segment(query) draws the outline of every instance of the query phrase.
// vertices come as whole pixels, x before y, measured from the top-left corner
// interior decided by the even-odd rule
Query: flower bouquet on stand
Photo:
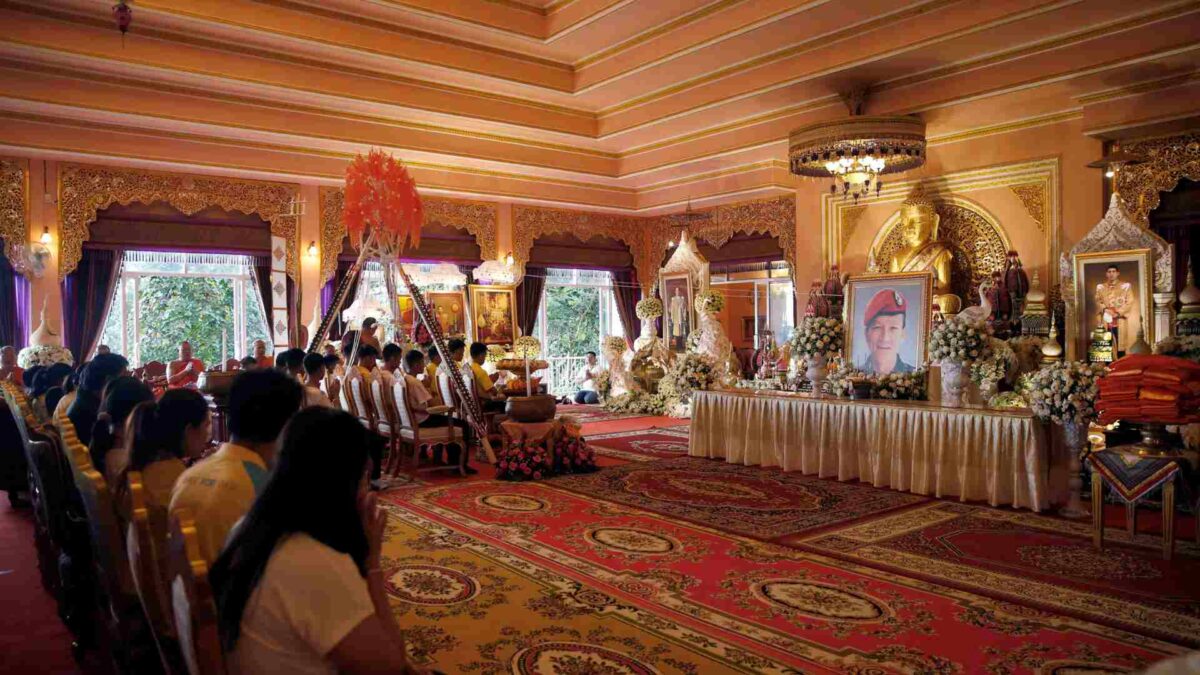
[[[17,356],[18,366],[26,370],[36,366],[48,367],[60,363],[70,366],[74,364],[74,358],[70,350],[60,345],[33,345],[21,349]]]
[[[981,403],[985,405],[990,405],[990,401],[997,395],[1001,381],[1007,381],[1019,371],[1019,363],[1017,355],[1007,342],[994,338],[989,338],[989,346],[987,358],[975,361],[970,368],[970,380],[979,387]]]
[[[711,290],[707,290],[696,295],[694,302],[694,307],[696,311],[702,314],[719,314],[725,306],[725,300],[724,295],[717,291]]]
[[[543,446],[536,444],[526,444],[518,440],[514,440],[505,447],[501,449],[497,456],[496,471],[496,478],[504,480],[538,480],[550,474],[552,468],[548,454]]]
[[[942,373],[941,383],[942,405],[949,407],[960,407],[963,403],[963,395],[968,379],[968,369],[976,362],[989,357],[989,329],[984,321],[969,321],[959,318],[952,318],[934,327],[930,334],[929,343],[929,358],[931,362],[940,364]]]
[[[1098,381],[1105,374],[1105,366],[1077,361],[1051,364],[1044,367],[1032,375],[1028,382],[1028,401],[1034,414],[1046,421],[1059,425],[1063,428],[1064,440],[1069,453],[1068,505],[1062,509],[1061,514],[1067,517],[1077,518],[1086,515],[1080,500],[1081,478],[1081,454],[1088,444],[1087,436],[1090,423],[1096,416],[1096,402],[1099,395]]]
[[[659,393],[667,402],[667,414],[673,417],[685,418],[690,416],[692,394],[696,391],[711,389],[717,378],[716,365],[708,356],[696,353],[687,353],[677,356],[659,385]]]
[[[821,396],[828,371],[828,361],[841,353],[843,347],[844,333],[842,323],[839,319],[822,317],[805,317],[796,329],[791,341],[791,353],[804,357],[807,363],[806,377],[812,384],[813,395]]]

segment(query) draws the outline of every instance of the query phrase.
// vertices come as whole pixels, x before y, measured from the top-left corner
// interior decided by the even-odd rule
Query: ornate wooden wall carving
[[[529,259],[534,241],[540,236],[548,234],[571,234],[584,241],[594,236],[603,236],[623,242],[630,248],[642,293],[649,294],[655,283],[668,243],[677,239],[682,228],[678,221],[668,216],[640,217],[518,205],[513,207],[513,253],[515,262],[521,270]],[[719,206],[699,213],[710,215],[688,225],[688,231],[695,238],[718,248],[725,244],[737,233],[765,233],[778,238],[782,255],[790,267],[794,267],[795,251],[795,198],[788,196]]]
[[[1046,187],[1044,183],[1029,183],[1027,184],[1009,186],[1009,188],[1018,198],[1037,226],[1040,232],[1045,232],[1046,227],[1048,203]]]
[[[1174,189],[1181,179],[1200,180],[1200,131],[1181,135],[1124,142],[1121,147],[1127,152],[1145,157],[1147,161],[1141,164],[1123,167],[1117,175],[1116,183],[1121,207],[1130,220],[1144,228],[1149,227],[1148,216],[1160,204],[1160,194]]]
[[[286,261],[287,275],[299,284],[297,215],[290,215],[292,202],[298,197],[299,186],[295,184],[245,180],[210,176],[159,172],[115,167],[68,164],[59,169],[60,279],[74,270],[81,258],[83,243],[89,239],[89,225],[96,220],[98,211],[114,204],[165,202],[186,214],[191,215],[211,206],[258,215],[269,223],[272,235],[284,238],[287,242]]]
[[[422,197],[424,223],[441,225],[466,231],[475,237],[483,260],[496,260],[499,255],[497,243],[498,207],[496,203],[453,199],[440,197]],[[343,188],[323,187],[320,192],[321,262],[320,278],[322,284],[333,278],[336,271],[337,257],[342,250],[346,231],[342,215],[344,207],[344,192]]]
[[[10,263],[18,272],[27,275],[24,252],[27,248],[30,240],[28,213],[28,166],[25,160],[10,158],[0,158],[0,236],[4,241],[5,248],[4,253]]]
[[[708,222],[700,222],[689,228],[690,233],[697,239],[719,248],[729,241],[736,233],[753,234],[769,234],[777,239],[784,259],[788,265],[790,274],[794,274],[796,246],[795,239],[796,228],[795,221],[796,208],[794,195],[774,198],[737,203],[718,206],[711,210],[713,216]]]

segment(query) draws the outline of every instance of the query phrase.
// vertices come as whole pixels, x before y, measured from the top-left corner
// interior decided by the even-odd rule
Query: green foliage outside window
[[[165,363],[178,358],[178,345],[185,340],[191,343],[194,355],[210,367],[217,366],[221,358],[222,330],[226,336],[228,347],[227,357],[232,358],[235,352],[234,317],[234,281],[227,278],[145,276],[139,282],[140,355],[142,363],[157,360]],[[261,339],[270,342],[254,283],[245,283],[246,299],[247,344],[243,348],[243,353],[250,353],[254,340]],[[114,302],[101,337],[101,343],[107,344],[115,351],[121,350],[119,305]],[[127,356],[133,357],[131,345]],[[132,301],[132,292],[126,297]]]
[[[594,287],[576,286],[559,286],[547,285],[544,292],[545,318],[547,322],[546,333],[548,343],[547,356],[583,356],[587,351],[597,351],[600,338],[600,289]]]

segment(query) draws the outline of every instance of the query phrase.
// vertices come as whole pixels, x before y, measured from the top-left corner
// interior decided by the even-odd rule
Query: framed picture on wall
[[[933,274],[929,272],[853,275],[846,284],[845,359],[856,368],[872,374],[885,374],[895,372],[911,372],[924,366],[931,319]]]
[[[466,301],[465,294],[460,291],[427,292],[426,297],[433,311],[435,317],[442,329],[444,336],[461,336],[466,335]]]
[[[515,296],[515,288],[507,286],[480,286],[470,285],[473,334],[473,340],[489,345],[511,345],[515,340],[516,335]]]
[[[664,338],[670,350],[677,353],[686,352],[687,338],[694,326],[693,301],[693,291],[689,273],[662,276],[662,296],[664,300]]]
[[[1082,339],[1084,350],[1078,353],[1086,354],[1088,340],[1093,330],[1100,327],[1106,328],[1112,334],[1114,350],[1121,356],[1136,341],[1138,328],[1144,329],[1144,340],[1151,345],[1155,341],[1152,308],[1153,267],[1151,249],[1136,249],[1075,254],[1074,259],[1074,292],[1078,315],[1075,338]]]

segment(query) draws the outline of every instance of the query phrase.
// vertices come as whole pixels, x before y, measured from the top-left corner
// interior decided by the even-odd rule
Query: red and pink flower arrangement
[[[544,477],[550,475],[552,467],[547,453],[544,447],[535,444],[527,445],[520,441],[514,441],[502,450],[497,458],[497,478],[507,480],[539,480]]]
[[[585,473],[597,470],[594,451],[587,444],[582,437],[567,434],[563,434],[557,441],[555,446],[557,463],[556,470],[560,473]]]

